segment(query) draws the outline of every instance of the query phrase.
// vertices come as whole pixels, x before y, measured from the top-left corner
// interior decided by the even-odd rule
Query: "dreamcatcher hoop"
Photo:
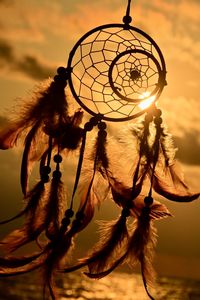
[[[107,24],[93,29],[82,36],[75,45],[70,53],[67,68],[69,86],[73,96],[83,109],[93,116],[100,115],[102,119],[109,121],[125,121],[133,119],[143,114],[147,109],[140,109],[139,104],[147,99],[154,97],[152,102],[157,101],[166,83],[166,67],[164,58],[160,49],[154,40],[147,34],[138,28],[125,24]]]
[[[103,278],[124,262],[134,268],[136,263],[140,264],[144,287],[150,299],[154,299],[148,291],[154,279],[154,272],[152,261],[157,238],[154,221],[172,216],[166,206],[154,199],[154,192],[172,201],[181,202],[189,202],[198,198],[200,194],[190,192],[176,166],[175,153],[171,136],[163,124],[162,111],[154,105],[166,84],[166,70],[165,63],[161,50],[152,38],[140,29],[130,26],[130,0],[128,0],[127,12],[123,20],[124,24],[111,24],[100,26],[86,33],[75,45],[70,53],[67,68],[58,67],[57,74],[47,87],[39,89],[27,104],[23,104],[15,122],[11,122],[8,127],[0,132],[0,149],[8,149],[13,147],[20,137],[24,137],[24,148],[21,167],[21,186],[26,205],[18,214],[7,220],[0,221],[0,224],[5,224],[25,215],[25,222],[20,229],[15,230],[6,236],[1,243],[7,250],[6,256],[0,258],[0,277],[4,277],[22,274],[41,268],[44,281],[43,296],[48,289],[51,299],[57,299],[54,278],[56,271],[67,273],[86,266],[88,270],[85,274],[90,278]],[[107,193],[119,208],[121,212],[118,218],[102,227],[103,232],[99,241],[88,255],[79,260],[75,266],[63,265],[63,259],[72,249],[75,237],[89,225],[95,215],[95,209],[104,199],[96,189],[101,179]],[[117,122],[131,120],[145,113],[144,119],[138,124],[130,124],[126,133],[129,138],[127,144],[125,134],[114,145],[117,149],[127,145],[127,150],[133,141],[135,147],[131,157],[134,172],[128,182],[124,182],[124,177],[113,165],[113,155],[109,155],[106,125],[102,120]],[[71,199],[66,202],[61,167],[63,157],[78,149],[79,155]],[[65,90],[68,83],[73,96],[83,109],[93,116],[81,127],[83,111],[79,109],[70,114],[68,109],[69,105]],[[8,254],[33,241],[39,245],[38,252],[21,257]],[[40,179],[30,190],[29,179],[33,163],[39,162]],[[96,127],[98,131],[90,155],[86,158],[85,152],[89,141],[87,137],[89,132]],[[152,105],[145,109],[140,109],[140,104],[150,98]],[[86,176],[82,191],[78,191],[80,178]],[[91,168],[87,176],[84,171],[85,159]],[[79,207],[74,208],[74,198],[78,192]],[[127,223],[129,218],[133,219],[132,225]],[[121,159],[117,163],[118,169]]]

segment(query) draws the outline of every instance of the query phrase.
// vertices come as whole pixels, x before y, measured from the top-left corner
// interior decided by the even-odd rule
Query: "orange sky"
[[[69,53],[76,41],[86,32],[96,26],[111,23],[120,23],[125,12],[126,0],[63,0],[59,1],[35,0],[0,0],[0,66],[1,122],[15,102],[14,98],[28,95],[33,86],[42,80],[54,75],[58,66],[66,65]],[[200,75],[200,2],[196,0],[151,0],[132,1],[132,9],[133,25],[145,31],[153,37],[160,47],[165,57],[167,68],[167,79],[168,85],[165,89],[158,104],[163,110],[164,117],[179,149],[178,156],[185,171],[186,178],[193,190],[198,190],[200,178],[200,121],[199,117],[200,109],[199,93]],[[200,205],[199,201],[189,204],[177,204],[165,202],[176,217],[162,221],[159,225],[159,242],[158,246],[159,264],[158,268],[163,273],[181,275],[200,278],[200,242],[199,235],[200,221],[199,217],[200,211]],[[2,197],[1,204],[2,215],[12,215],[21,204],[19,186],[20,149],[0,153],[1,171],[0,189]],[[171,269],[167,263],[171,260],[177,261],[177,265]]]

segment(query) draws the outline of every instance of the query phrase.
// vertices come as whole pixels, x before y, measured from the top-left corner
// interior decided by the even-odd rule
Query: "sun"
[[[154,102],[156,97],[154,96],[148,97],[150,94],[150,92],[145,92],[138,98],[142,99],[146,99],[142,101],[141,101],[139,105],[138,105],[141,110],[143,110],[147,108]]]

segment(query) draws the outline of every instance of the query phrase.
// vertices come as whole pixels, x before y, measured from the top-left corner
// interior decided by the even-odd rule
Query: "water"
[[[59,300],[73,299],[80,300],[146,300],[150,299],[146,295],[143,287],[140,275],[136,274],[119,273],[115,272],[103,279],[94,281],[87,278],[79,272],[65,275],[58,279],[57,283],[59,294]],[[37,272],[21,276],[8,278],[0,280],[0,300],[42,300],[42,294],[41,279]],[[156,289],[152,293],[156,300],[200,300],[200,281],[172,278],[166,278],[164,277],[159,279]]]

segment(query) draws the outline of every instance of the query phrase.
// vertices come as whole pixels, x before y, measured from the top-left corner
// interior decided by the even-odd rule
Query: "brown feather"
[[[162,177],[157,174],[159,173],[155,173],[153,177],[153,187],[155,191],[159,194],[163,196],[169,200],[177,202],[190,202],[197,199],[200,195],[200,193],[196,193],[192,194],[192,193],[187,190],[189,189],[181,190],[177,190],[174,186],[172,182],[170,186],[168,182],[166,182],[165,178]]]
[[[47,237],[51,239],[58,234],[60,227],[62,218],[63,218],[65,207],[66,206],[65,199],[65,194],[63,184],[61,180],[56,178],[52,178],[50,189],[46,205],[45,206],[45,211],[44,224],[46,229],[46,233]]]
[[[43,251],[27,256],[16,257],[12,256],[0,257],[0,269],[3,268],[14,268],[21,267],[28,264],[42,255]]]
[[[40,181],[41,182],[38,182],[32,190],[27,194],[25,198],[25,202],[27,202],[27,203],[24,209],[16,215],[14,217],[10,217],[12,218],[0,222],[0,225],[5,224],[14,220],[30,212],[31,211],[35,211],[37,207],[39,199],[41,198],[44,191],[44,183]]]
[[[21,122],[17,122],[15,123],[11,123],[9,127],[5,128],[0,131],[0,149],[5,150],[11,148],[15,145],[20,134],[23,129],[23,124],[22,126]]]
[[[117,221],[101,223],[100,240],[97,244],[93,249],[91,254],[87,258],[80,260],[83,264],[86,260],[88,263],[89,273],[100,273],[109,267],[113,259],[114,259],[118,252],[122,250],[128,238],[128,234],[126,224],[126,217],[123,213]]]
[[[31,144],[37,133],[41,123],[40,124],[40,121],[36,122],[27,135],[25,141],[25,146],[22,159],[21,168],[21,185],[23,194],[26,195],[27,191],[28,180],[29,170],[29,157],[31,149]]]

